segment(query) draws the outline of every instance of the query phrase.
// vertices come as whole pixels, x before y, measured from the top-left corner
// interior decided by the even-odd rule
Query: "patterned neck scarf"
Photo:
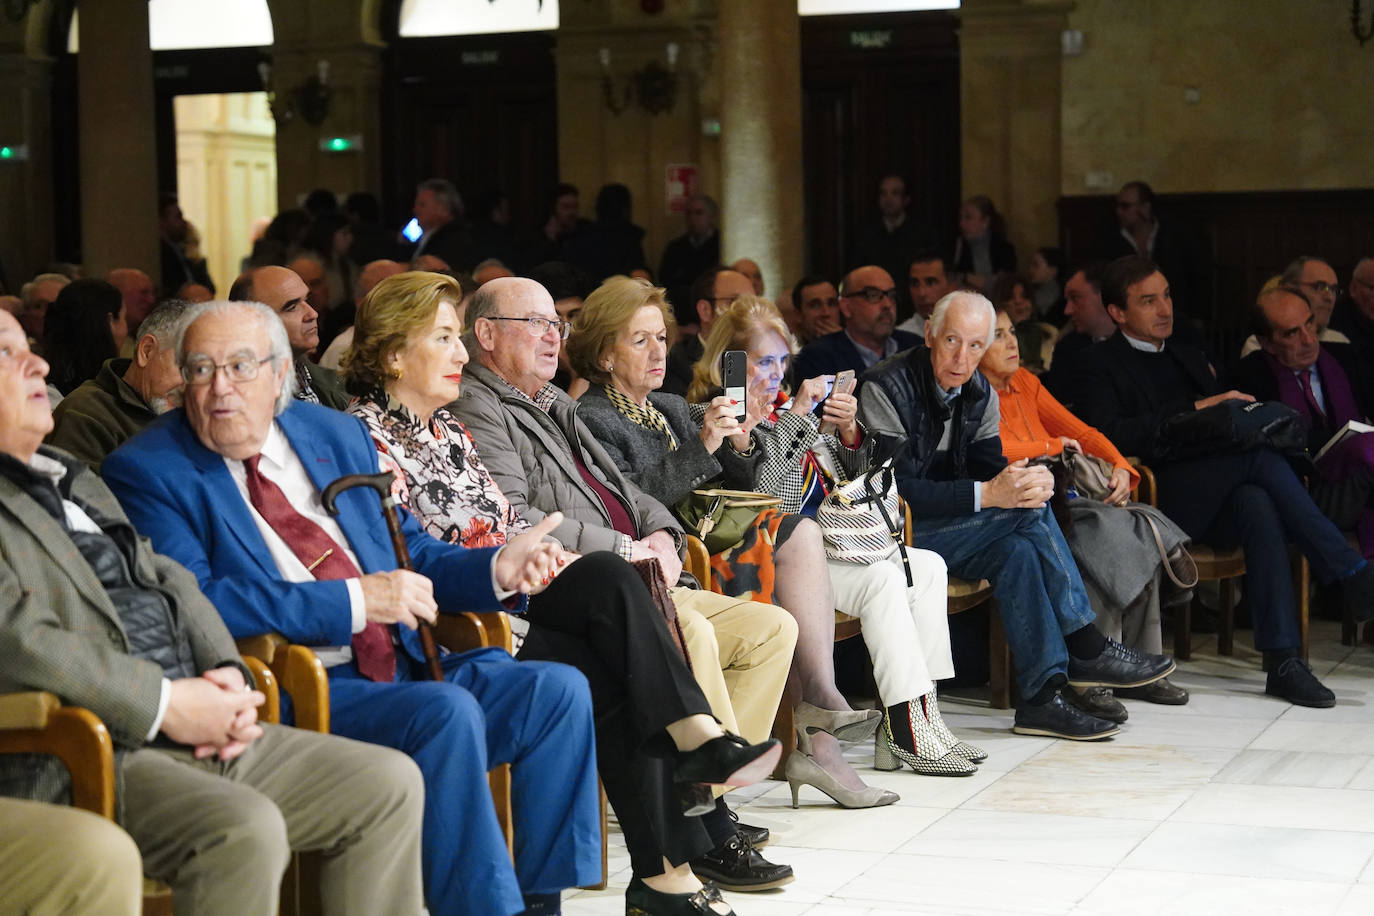
[[[297,390],[295,394],[296,399],[315,404],[321,403],[317,393],[313,390],[311,376],[303,360],[294,360],[294,366],[297,382]]]
[[[676,451],[678,444],[666,418],[661,411],[648,401],[644,407],[637,404],[612,384],[606,383],[603,388],[614,407],[635,424],[661,433],[667,439],[669,451]]]

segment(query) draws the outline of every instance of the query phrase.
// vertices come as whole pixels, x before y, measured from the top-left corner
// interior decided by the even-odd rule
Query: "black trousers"
[[[682,657],[648,591],[633,568],[614,553],[600,552],[584,556],[564,570],[546,590],[531,599],[526,617],[532,623],[519,658],[557,661],[577,667],[589,681],[595,718],[599,772],[609,800],[617,814],[636,876],[650,876],[663,873],[662,857],[676,865],[709,851],[713,845],[699,818],[683,816],[673,777],[675,749],[664,726],[693,714],[710,714],[710,707]]]
[[[1348,545],[1343,535],[1320,511],[1287,462],[1271,449],[1260,449],[1251,452],[1187,460],[1155,468],[1160,494],[1160,508],[1191,536],[1223,548],[1243,547],[1257,650],[1297,649],[1300,643],[1286,542],[1293,540],[1306,555],[1319,582],[1328,583],[1353,574],[1363,563],[1362,557]]]

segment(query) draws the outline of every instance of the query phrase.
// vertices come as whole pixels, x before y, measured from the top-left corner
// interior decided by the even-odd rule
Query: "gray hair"
[[[955,306],[982,307],[988,319],[988,329],[984,347],[991,345],[995,333],[996,321],[996,310],[990,301],[980,293],[967,290],[957,290],[944,296],[936,303],[926,326],[931,336],[938,336],[943,329],[949,312]]]
[[[483,260],[475,265],[471,273],[474,277],[486,268],[499,268],[507,270],[511,270],[504,262],[497,258],[492,257]]]
[[[174,344],[178,368],[183,366],[186,357],[185,340],[189,330],[199,319],[207,316],[233,313],[254,319],[269,337],[269,354],[274,366],[292,366],[293,357],[287,332],[278,314],[268,306],[260,302],[219,300],[188,305],[175,329]],[[288,371],[274,408],[274,415],[280,415],[290,406],[296,392],[297,384],[295,371]]]
[[[417,192],[428,190],[433,193],[437,201],[447,206],[452,217],[457,218],[463,215],[463,203],[460,195],[455,185],[447,179],[439,178],[430,178],[419,183],[416,188]]]
[[[1307,263],[1316,261],[1324,264],[1328,264],[1324,259],[1314,256],[1302,255],[1290,262],[1284,270],[1281,276],[1281,283],[1288,285],[1296,285],[1300,282],[1302,273]]]
[[[483,285],[469,298],[464,314],[464,323],[467,329],[463,335],[463,344],[475,358],[481,351],[475,333],[476,320],[485,317],[491,317],[498,314],[500,305],[498,292],[493,290],[487,285]]]
[[[20,292],[20,297],[26,306],[31,305],[38,285],[42,283],[56,282],[64,287],[72,282],[69,276],[59,273],[42,273],[37,275],[29,282],[22,285]]]
[[[169,299],[161,302],[146,316],[139,326],[138,333],[139,339],[147,335],[154,335],[160,349],[165,349],[175,344],[178,325],[191,304],[181,299]]]

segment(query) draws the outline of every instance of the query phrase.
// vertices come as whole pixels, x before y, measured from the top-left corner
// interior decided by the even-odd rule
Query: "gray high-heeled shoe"
[[[794,725],[799,732],[807,733],[812,729],[829,733],[839,741],[854,742],[864,740],[874,733],[882,719],[882,712],[878,710],[846,710],[840,711],[824,709],[803,701],[794,710]]]
[[[813,758],[799,750],[794,750],[788,757],[784,769],[785,777],[791,791],[793,808],[799,808],[799,789],[801,785],[809,785],[818,789],[843,808],[857,809],[884,806],[895,803],[900,797],[894,792],[875,786],[866,786],[860,790],[851,789],[843,785],[817,763]]]

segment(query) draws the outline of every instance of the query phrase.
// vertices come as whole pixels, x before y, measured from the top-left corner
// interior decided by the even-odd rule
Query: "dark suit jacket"
[[[676,319],[680,325],[695,324],[698,320],[695,310],[695,301],[691,300],[691,288],[697,277],[707,270],[720,264],[720,237],[718,231],[698,246],[693,246],[687,235],[680,236],[672,240],[666,245],[659,264],[658,284],[666,288],[668,300],[673,307]]]
[[[7,478],[0,477],[0,680],[0,691],[43,690],[53,692],[69,704],[88,708],[103,720],[118,748],[141,748],[158,712],[163,672],[157,664],[134,657],[122,622],[108,594],[68,534],[35,500]],[[136,556],[138,578],[161,586],[175,602],[178,622],[188,636],[198,671],[239,660],[237,650],[221,618],[184,567],[153,551],[146,539],[139,539]],[[66,784],[65,769],[50,758],[55,770],[43,766],[20,773],[0,758],[0,792],[52,801]],[[127,520],[113,494],[96,475],[67,456],[73,474],[72,496],[105,518]],[[66,454],[45,446],[42,453],[53,457]]]
[[[160,277],[163,297],[173,297],[182,286],[189,282],[200,283],[213,293],[217,290],[211,279],[204,259],[188,260],[166,238],[160,238]]]
[[[802,348],[794,358],[789,373],[789,379],[793,388],[802,380],[826,374],[834,374],[845,369],[851,369],[860,377],[866,368],[858,349],[845,332],[841,330],[821,337]],[[906,331],[894,330],[893,337],[898,346],[897,352],[905,351],[922,343],[921,338]]]
[[[277,631],[293,642],[325,646],[349,645],[352,634],[347,587],[341,579],[290,584],[282,580],[245,500],[241,496],[222,457],[202,445],[180,409],[162,417],[107,458],[101,472],[140,532],[192,571],[236,638]],[[377,473],[378,455],[365,426],[357,417],[297,401],[276,419],[319,491],[343,475]],[[401,510],[403,533],[416,570],[433,580],[436,602],[447,612],[503,609],[492,589],[491,564],[495,549],[468,549],[440,542],[425,532],[407,511]],[[375,491],[360,487],[344,491],[338,498],[340,525],[364,573],[394,570],[397,566]],[[424,662],[416,632],[399,626],[402,645],[417,665]]]
[[[1158,428],[1169,417],[1194,410],[1194,401],[1218,393],[1221,389],[1202,351],[1169,340],[1163,353],[1182,367],[1194,390],[1194,394],[1185,400],[1165,401],[1147,376],[1139,370],[1134,352],[1120,331],[1112,337],[1088,349],[1085,367],[1073,399],[1080,417],[1097,428],[1126,455],[1150,460]]]
[[[1192,317],[1207,323],[1212,320],[1211,305],[1212,291],[1211,260],[1203,243],[1167,220],[1160,220],[1152,259],[1159,267],[1169,282],[1172,296],[1177,312],[1176,321],[1183,317]],[[1136,253],[1131,244],[1120,234],[1119,227],[1114,225],[1111,230],[1105,231],[1096,244],[1097,256],[1108,261]]]
[[[347,408],[352,398],[345,389],[342,377],[335,371],[306,359],[306,368],[311,380],[311,386],[323,405],[341,411]]]
[[[474,265],[471,256],[472,248],[466,225],[460,219],[455,219],[432,231],[427,239],[423,237],[416,244],[409,254],[410,259],[423,255],[432,255],[440,258],[455,272],[471,270]]]

